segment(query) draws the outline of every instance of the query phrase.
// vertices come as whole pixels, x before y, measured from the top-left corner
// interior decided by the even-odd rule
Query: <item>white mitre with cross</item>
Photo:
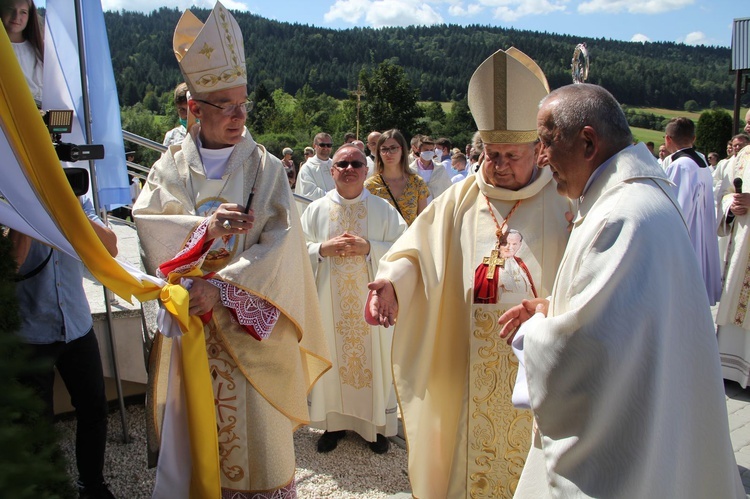
[[[483,142],[501,144],[527,143],[536,141],[538,137],[536,119],[539,103],[550,92],[547,80],[541,68],[526,54],[511,46],[507,51],[499,50],[486,59],[476,70],[470,80],[468,91],[468,103]]]
[[[177,24],[173,38],[173,49],[186,83],[192,95],[227,89],[247,85],[247,77],[243,38],[239,27],[233,15],[218,1],[204,25],[190,10],[186,10]]]

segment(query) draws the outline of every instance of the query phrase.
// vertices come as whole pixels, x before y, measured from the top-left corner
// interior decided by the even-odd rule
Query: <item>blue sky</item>
[[[746,0],[325,0],[321,1],[301,0],[222,0],[229,9],[244,10],[272,19],[338,29],[354,27],[372,27],[443,24],[478,24],[627,41],[669,41],[693,45],[702,44],[730,47],[733,18],[750,18],[750,1]],[[131,10],[147,12],[159,6],[177,7],[182,10],[192,5],[211,8],[215,0],[101,0],[105,10]]]

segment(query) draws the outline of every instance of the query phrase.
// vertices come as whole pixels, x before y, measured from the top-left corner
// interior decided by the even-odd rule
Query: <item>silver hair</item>
[[[624,113],[620,105],[610,92],[598,85],[582,83],[568,85],[555,90],[541,100],[540,108],[546,103],[554,100],[558,103],[551,108],[550,114],[554,127],[560,134],[562,139],[568,139],[584,127],[589,126],[595,129],[599,136],[604,138],[613,145],[625,147],[634,141]]]

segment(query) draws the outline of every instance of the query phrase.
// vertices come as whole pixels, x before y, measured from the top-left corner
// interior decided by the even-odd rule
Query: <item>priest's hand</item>
[[[732,195],[732,203],[729,208],[732,213],[736,215],[743,215],[747,214],[750,207],[750,193],[736,193]]]
[[[519,327],[536,313],[541,313],[546,316],[548,311],[549,301],[545,299],[536,298],[531,300],[524,300],[518,305],[507,310],[498,320],[498,324],[504,324],[500,333],[500,337],[506,339],[507,344],[511,344],[514,337],[517,332]]]
[[[191,286],[189,290],[189,314],[197,316],[204,315],[213,309],[215,305],[220,302],[220,292],[219,288],[201,278],[193,278]]]
[[[386,328],[395,324],[398,313],[398,300],[392,283],[386,279],[378,279],[368,284],[369,292],[364,311],[366,322],[371,325],[380,325]]]
[[[344,233],[328,240],[321,244],[319,251],[321,257],[332,257],[337,256],[344,257],[369,254],[370,249],[370,245],[368,241],[358,236],[345,232]]]
[[[357,235],[346,232],[341,236],[345,238],[345,248],[344,246],[345,256],[367,256],[370,251],[370,245],[369,241]]]
[[[213,214],[209,220],[206,237],[210,240],[216,239],[225,236],[230,236],[236,234],[243,234],[253,227],[254,219],[254,212],[251,208],[247,214],[244,213],[244,207],[240,205],[232,203],[222,203]]]

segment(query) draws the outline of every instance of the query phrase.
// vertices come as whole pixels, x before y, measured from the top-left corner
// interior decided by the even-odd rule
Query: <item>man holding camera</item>
[[[107,404],[100,353],[89,306],[83,287],[83,265],[81,261],[16,231],[10,231],[14,256],[19,267],[16,292],[22,324],[18,334],[29,347],[31,359],[43,362],[44,369],[19,381],[37,390],[45,404],[46,412],[51,421],[53,414],[53,390],[56,367],[70,395],[76,414],[76,462],[79,474],[78,486],[81,498],[109,499],[113,497],[104,482],[103,473],[107,425]],[[117,237],[96,215],[90,199],[82,197],[82,206],[94,231],[112,256],[117,255]]]

